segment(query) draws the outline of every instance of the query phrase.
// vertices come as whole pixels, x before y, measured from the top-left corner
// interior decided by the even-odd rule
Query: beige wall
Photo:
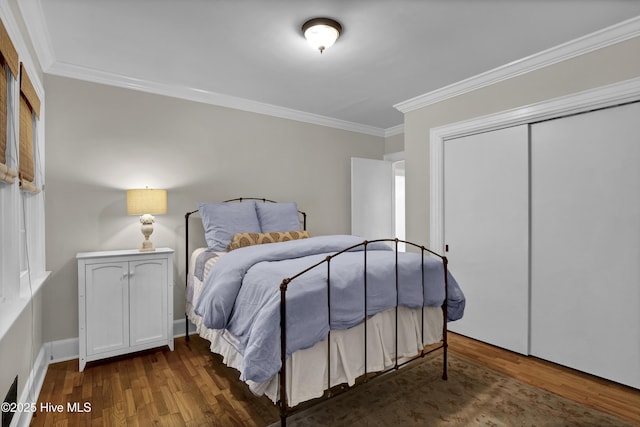
[[[3,399],[17,374],[18,376],[18,398],[19,402],[37,358],[43,344],[42,329],[42,292],[38,292],[25,308],[0,341],[0,384],[1,396]],[[26,403],[36,402],[38,396],[28,396]],[[14,422],[21,414],[15,413]]]
[[[382,159],[384,152],[384,138],[376,137],[283,119],[48,75],[45,79],[47,122],[46,131],[47,269],[54,272],[44,291],[44,341],[59,340],[78,336],[76,252],[138,247],[142,239],[137,218],[126,216],[125,189],[145,186],[168,189],[168,214],[157,217],[152,240],[157,247],[166,246],[175,249],[175,318],[181,318],[184,308],[184,213],[195,208],[198,201],[219,201],[235,197],[264,197],[279,201],[296,201],[300,209],[308,213],[308,228],[313,235],[350,233],[350,156]]]
[[[385,154],[395,153],[404,151],[404,133],[388,137],[385,138]]]
[[[429,243],[429,133],[432,128],[518,107],[640,76],[640,36],[599,50],[453,98],[405,114],[406,195],[407,235],[408,240]]]

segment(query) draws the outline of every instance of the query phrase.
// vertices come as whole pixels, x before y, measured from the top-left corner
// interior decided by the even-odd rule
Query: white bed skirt
[[[321,396],[327,388],[327,339],[310,348],[297,351],[287,360],[287,398],[290,407]],[[359,376],[364,375],[364,322],[350,329],[332,331],[330,335],[331,345],[331,386],[346,383],[351,386]],[[441,307],[424,307],[424,341],[421,346],[421,325],[420,318],[421,310],[398,307],[398,355],[400,359],[417,355],[425,345],[437,343],[442,339],[443,316]],[[367,372],[377,372],[392,367],[395,362],[395,309],[391,308],[370,318],[367,322]],[[203,325],[202,318],[194,313],[192,304],[187,304],[187,311],[189,318],[196,326],[197,334],[211,342],[211,351],[222,356],[225,364],[240,371],[243,356],[236,350],[236,339],[229,331],[208,329]],[[279,399],[279,382],[277,373],[270,380],[260,383],[246,381],[250,389],[256,395],[266,394],[275,404]]]

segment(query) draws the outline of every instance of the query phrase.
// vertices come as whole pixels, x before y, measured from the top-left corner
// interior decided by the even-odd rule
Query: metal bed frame
[[[280,287],[281,368],[279,372],[279,399],[277,403],[279,407],[281,426],[286,426],[287,417],[295,413],[305,409],[321,401],[334,397],[382,375],[386,374],[438,350],[443,349],[443,368],[442,379],[447,381],[447,310],[448,288],[448,262],[447,258],[423,246],[396,238],[386,239],[366,240],[358,244],[351,246],[333,254],[291,277],[282,280]],[[359,378],[364,379],[350,387],[342,384],[331,387],[331,329],[327,338],[327,388],[323,396],[308,402],[304,402],[293,408],[289,407],[288,403],[286,386],[287,382],[286,361],[286,337],[287,329],[285,321],[287,310],[286,292],[290,286],[295,286],[294,280],[310,271],[319,268],[327,268],[327,305],[329,324],[331,319],[331,261],[342,254],[363,246],[364,258],[364,313],[367,314],[367,245],[377,242],[388,242],[394,244],[395,256],[395,279],[396,295],[395,318],[395,353],[396,357],[394,365],[388,369],[371,373],[367,372],[367,326],[368,320],[366,314],[364,320],[364,374]],[[420,251],[422,258],[421,278],[424,296],[425,285],[424,266],[424,258],[426,254],[430,254],[441,259],[443,265],[445,296],[442,306],[443,323],[442,338],[441,342],[427,350],[423,345],[420,353],[413,357],[407,358],[400,363],[398,359],[398,286],[399,277],[398,268],[398,249],[399,243],[403,243]],[[188,218],[198,210],[185,214],[186,228],[186,260],[187,264],[186,273],[188,282],[189,251],[188,244]],[[257,198],[236,198],[225,202],[242,202],[242,200],[259,200],[265,202],[275,202],[267,199]],[[422,304],[421,327],[421,342],[424,343],[424,304]],[[188,327],[188,317],[185,313],[186,329],[186,339],[189,340]],[[303,218],[304,229],[306,230],[306,213],[299,211]]]

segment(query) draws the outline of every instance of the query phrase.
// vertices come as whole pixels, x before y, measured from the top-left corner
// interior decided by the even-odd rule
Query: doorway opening
[[[392,167],[394,179],[394,192],[393,196],[394,216],[394,232],[396,237],[401,240],[405,240],[406,236],[405,229],[405,161],[403,160],[393,162]],[[399,250],[404,252],[407,246],[403,243],[399,243]]]

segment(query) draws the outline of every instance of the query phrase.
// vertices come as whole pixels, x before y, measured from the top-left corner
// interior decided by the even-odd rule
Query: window
[[[44,169],[43,125],[40,121],[40,94],[44,93],[39,83],[36,89],[23,64],[19,62],[17,53],[2,21],[0,23],[0,243],[0,337],[4,334],[29,300],[48,276],[45,271],[44,210]]]
[[[21,62],[20,73],[19,123],[19,175],[21,194],[19,221],[19,235],[20,295],[26,297],[33,291],[34,281],[42,276],[44,271],[44,198],[41,189],[43,185],[42,165],[40,161],[41,155],[38,139],[40,108],[40,100],[25,68]]]
[[[10,39],[2,22],[0,21],[0,184],[0,233],[1,237],[0,254],[0,301],[10,300],[19,296],[20,287],[19,276],[19,264],[17,258],[19,252],[18,215],[20,211],[20,200],[18,187],[14,180],[17,176],[17,137],[15,121],[16,104],[12,101],[16,99],[19,68],[18,55]]]
[[[13,166],[10,161],[12,157],[7,155],[11,148],[8,142],[8,127],[10,114],[12,111],[9,101],[11,98],[12,80],[18,77],[18,54],[10,39],[2,22],[0,20],[0,183],[12,184],[17,174]]]
[[[8,111],[8,79],[12,78],[8,75],[6,63],[3,60],[0,64],[0,181],[11,185],[17,175],[14,169],[8,166],[7,151],[7,133]]]

